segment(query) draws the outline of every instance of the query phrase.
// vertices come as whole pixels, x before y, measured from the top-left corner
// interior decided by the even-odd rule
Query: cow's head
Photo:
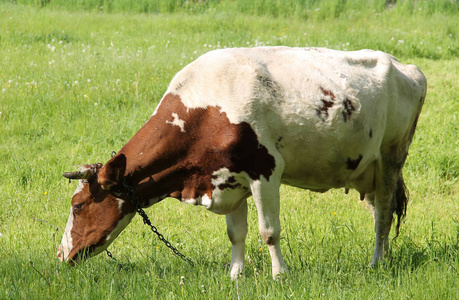
[[[86,165],[82,166],[79,171],[75,172],[64,173],[63,176],[70,179],[79,179],[79,184],[72,198],[71,205],[70,214],[61,243],[57,254],[60,260],[69,262],[72,264],[82,259],[96,255],[106,249],[109,245],[127,225],[135,214],[135,210],[133,205],[125,196],[122,183],[124,174],[126,167],[126,159],[124,155],[117,155],[110,160],[104,167],[102,164]]]

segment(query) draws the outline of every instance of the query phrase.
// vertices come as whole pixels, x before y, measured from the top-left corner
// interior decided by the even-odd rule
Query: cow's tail
[[[394,194],[394,198],[393,203],[395,207],[394,208],[394,212],[395,212],[397,216],[396,235],[394,239],[398,237],[399,233],[400,226],[402,221],[406,216],[407,207],[409,199],[409,192],[404,182],[402,174],[400,173],[397,183],[397,185]]]

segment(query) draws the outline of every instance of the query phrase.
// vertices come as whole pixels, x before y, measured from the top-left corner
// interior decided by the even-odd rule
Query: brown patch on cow
[[[237,125],[234,125],[236,139],[236,143],[230,147],[228,152],[231,162],[226,166],[232,172],[240,173],[245,172],[254,180],[260,179],[262,175],[268,180],[274,169],[275,163],[274,157],[270,155],[266,147],[258,142],[258,138],[249,124],[245,122],[243,122]],[[224,116],[227,120],[225,112]]]
[[[127,164],[126,176],[130,177],[133,184],[138,183],[138,195],[143,198],[150,199],[164,195],[179,196],[184,199],[196,198],[205,194],[211,197],[214,186],[210,183],[214,172],[226,167],[231,172],[238,173],[245,172],[252,180],[258,180],[262,177],[269,179],[275,167],[274,157],[270,154],[265,146],[259,143],[258,138],[251,126],[246,122],[235,124],[231,123],[226,115],[219,106],[203,108],[186,108],[178,95],[167,94],[156,113],[134,136],[120,151],[118,155],[123,154],[127,157]],[[185,135],[175,126],[169,126],[166,122],[172,113],[176,113],[180,119],[185,121]],[[216,188],[240,188],[238,184],[231,182],[220,185]],[[146,180],[147,176],[153,180]]]
[[[157,112],[131,139],[98,173],[87,182],[79,193],[75,194],[72,200],[75,215],[73,228],[71,233],[73,240],[73,248],[69,257],[73,259],[89,255],[96,248],[105,245],[107,237],[125,215],[134,211],[134,205],[128,198],[120,182],[124,178],[134,187],[138,198],[145,208],[152,198],[159,201],[168,195],[180,199],[196,199],[205,195],[211,197],[213,189],[244,188],[232,176],[226,182],[216,187],[211,184],[214,171],[226,168],[231,172],[238,173],[245,172],[251,179],[256,180],[262,177],[269,179],[275,167],[275,160],[264,145],[259,143],[257,135],[248,123],[232,124],[225,113],[218,107],[196,108],[186,108],[178,95],[167,94]],[[172,113],[176,113],[180,119],[185,121],[186,135],[176,126],[171,126],[167,122]],[[125,200],[120,213],[117,198]]]
[[[332,107],[333,107],[336,97],[332,91],[327,90],[322,87],[320,87],[320,89],[325,97],[320,99],[322,103],[322,105],[317,108],[316,111],[317,115],[324,121],[328,118],[329,115],[328,110]]]
[[[265,243],[268,245],[274,245],[274,238],[271,236],[270,236],[266,239]]]
[[[355,108],[352,103],[347,97],[342,103],[343,107],[343,109],[342,113],[344,121],[347,122],[350,118],[352,114],[355,110]]]
[[[238,182],[236,180],[232,175],[231,177],[229,177],[225,183],[221,184],[220,184],[216,187],[221,190],[228,189],[233,189],[242,188],[242,185]]]
[[[113,187],[120,184],[121,180],[124,176],[126,169],[126,157],[124,154],[120,154],[113,157],[106,166],[102,167],[98,173],[98,181],[100,185],[101,185],[103,189],[109,190]]]
[[[347,169],[352,170],[356,170],[359,164],[363,157],[362,154],[361,156],[360,154],[358,158],[354,160],[348,157],[346,162],[347,168]]]
[[[327,90],[322,87],[320,87],[320,89],[325,96],[330,96],[334,101],[336,97],[335,97],[334,93],[329,90]]]

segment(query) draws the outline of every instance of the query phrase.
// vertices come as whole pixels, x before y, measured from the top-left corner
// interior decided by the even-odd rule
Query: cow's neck
[[[149,206],[167,197],[173,197],[179,199],[188,199],[202,196],[209,188],[203,182],[202,178],[193,174],[198,173],[195,169],[195,165],[189,153],[195,138],[191,129],[185,136],[183,132],[185,125],[181,122],[186,122],[186,128],[197,127],[198,118],[182,120],[181,117],[189,115],[178,96],[167,94],[156,112],[120,151],[127,158],[125,175],[129,178],[136,191],[142,206]]]

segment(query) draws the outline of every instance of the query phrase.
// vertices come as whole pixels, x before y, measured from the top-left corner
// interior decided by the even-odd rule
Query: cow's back
[[[231,123],[245,122],[251,125],[261,142],[277,159],[282,158],[284,164],[283,181],[292,185],[317,190],[324,190],[335,187],[348,186],[354,187],[352,183],[372,171],[372,164],[381,157],[381,149],[406,135],[419,113],[425,91],[425,78],[416,67],[401,64],[388,54],[369,50],[350,52],[313,48],[262,47],[254,48],[222,49],[205,54],[176,75],[167,92],[177,94],[187,108],[217,107],[225,113]],[[364,186],[370,183],[358,183]]]

